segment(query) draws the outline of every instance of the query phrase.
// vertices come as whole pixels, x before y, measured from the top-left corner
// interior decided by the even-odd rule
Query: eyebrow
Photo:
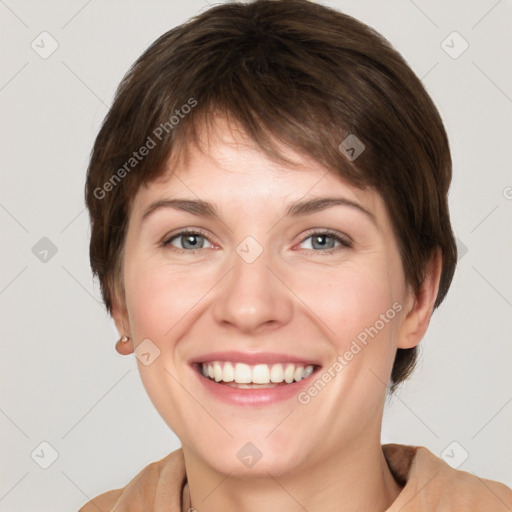
[[[342,197],[321,197],[308,200],[298,200],[288,205],[285,214],[286,217],[297,217],[315,213],[336,206],[344,206],[353,208],[363,213],[377,226],[375,215],[356,202]],[[146,209],[142,216],[142,222],[146,219],[154,212],[160,209],[168,208],[189,213],[200,217],[209,218],[219,218],[218,212],[214,205],[208,202],[198,199],[192,199],[176,198],[155,201]]]

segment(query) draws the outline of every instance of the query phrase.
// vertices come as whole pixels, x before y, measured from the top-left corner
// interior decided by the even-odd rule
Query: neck
[[[379,437],[376,442],[361,445],[353,444],[347,448],[332,453],[317,464],[298,469],[294,468],[293,472],[274,477],[269,471],[259,476],[249,477],[228,476],[217,471],[200,459],[191,451],[183,447],[187,477],[190,487],[185,489],[184,504],[183,510],[188,511],[191,506],[202,512],[215,512],[229,510],[236,510],[242,512],[255,512],[263,510],[270,512],[295,512],[299,507],[308,510],[321,510],[325,512],[352,512],[363,510],[384,511],[395,501],[401,489],[392,476],[382,451]]]

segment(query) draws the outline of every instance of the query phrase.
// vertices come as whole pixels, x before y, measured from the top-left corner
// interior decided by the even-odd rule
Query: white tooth
[[[284,372],[284,380],[288,383],[292,383],[294,379],[295,367],[293,364],[288,364]]]
[[[302,378],[305,378],[310,376],[313,372],[314,367],[313,365],[309,365],[305,367]]]
[[[234,371],[234,378],[235,382],[240,383],[251,383],[251,369],[249,365],[242,363],[236,363]]]
[[[274,383],[279,383],[283,381],[284,379],[284,372],[282,364],[273,364],[270,370],[270,381]]]
[[[215,361],[213,365],[214,367],[214,375],[215,381],[219,382],[222,378],[223,371],[220,363],[216,361]]]
[[[232,364],[228,362],[227,361],[224,365],[223,369],[222,380],[225,382],[232,382],[234,379],[234,369]]]
[[[217,382],[222,381],[229,383],[248,384],[254,383],[260,385],[285,382],[290,383],[301,380],[311,375],[314,369],[314,365],[302,366],[296,366],[291,363],[284,365],[279,363],[274,365],[258,364],[252,367],[243,363],[237,363],[213,361],[201,364],[201,373],[206,377],[213,379]]]
[[[258,364],[253,367],[252,372],[252,382],[258,384],[267,384],[270,382],[270,378],[269,374],[270,374],[269,368],[267,364]]]

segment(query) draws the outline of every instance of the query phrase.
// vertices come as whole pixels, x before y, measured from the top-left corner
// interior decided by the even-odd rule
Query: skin
[[[408,348],[417,345],[427,329],[437,292],[441,265],[439,252],[432,258],[431,267],[420,291],[415,295],[407,285],[392,226],[381,196],[375,191],[357,189],[315,161],[282,147],[283,153],[297,163],[293,166],[270,160],[235,124],[219,118],[209,132],[203,131],[198,144],[189,146],[186,156],[173,165],[164,178],[139,189],[131,208],[123,264],[124,294],[114,304],[113,314],[119,333],[131,336],[130,342],[116,345],[119,353],[130,354],[146,338],[159,348],[161,354],[148,367],[138,361],[139,370],[147,393],[163,419],[181,440],[193,505],[198,511],[295,511],[300,509],[329,511],[386,510],[402,490],[391,475],[381,449],[380,436],[386,389],[397,347]],[[212,397],[186,361],[209,351],[224,350],[284,352],[318,360],[325,370],[348,348],[357,335],[374,324],[395,302],[403,307],[320,393],[303,406],[296,398],[260,407],[229,405]],[[356,208],[341,205],[293,219],[283,216],[287,205],[292,201],[325,196],[343,197],[359,204],[374,216],[375,221]],[[142,222],[142,215],[153,201],[178,197],[205,200],[217,206],[219,218],[208,219],[167,208],[157,209]],[[326,237],[327,249],[312,244],[311,230],[333,229],[352,241],[350,248]],[[250,265],[236,253],[237,246],[250,234],[264,250]],[[254,467],[248,469],[235,455],[250,440],[263,454]],[[186,237],[174,238],[170,247],[162,244],[184,228],[202,229],[207,235],[193,240],[200,249],[192,253]]]

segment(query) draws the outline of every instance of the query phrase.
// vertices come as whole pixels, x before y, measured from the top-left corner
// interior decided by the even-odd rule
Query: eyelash
[[[339,250],[347,249],[352,247],[352,242],[347,238],[334,231],[327,229],[309,232],[309,234],[300,241],[300,244],[312,237],[320,235],[326,235],[334,239],[341,244],[340,245],[332,249],[320,251],[316,251],[312,249],[302,249],[298,251],[304,254],[304,250],[307,254],[312,251],[314,252],[326,254],[331,254]],[[181,249],[170,245],[173,240],[180,237],[188,234],[201,236],[208,239],[207,234],[199,229],[186,229],[179,232],[166,240],[162,244],[163,247],[168,248],[181,254],[183,253],[194,254],[204,249]]]

